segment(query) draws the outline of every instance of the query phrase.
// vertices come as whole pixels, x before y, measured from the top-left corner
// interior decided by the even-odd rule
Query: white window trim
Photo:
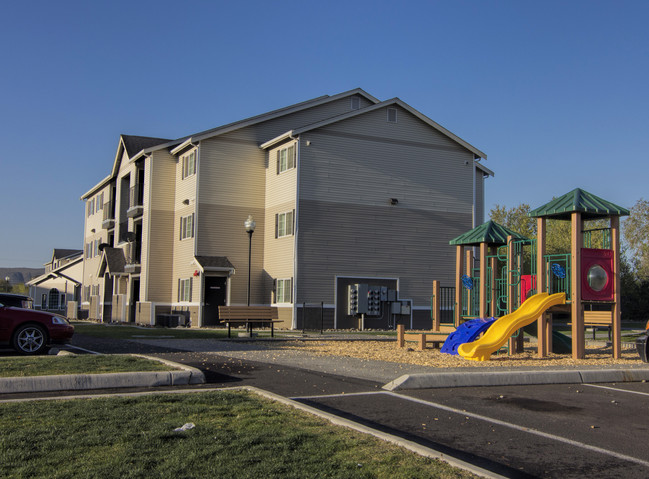
[[[276,214],[276,238],[282,238],[292,236],[294,235],[294,229],[295,214],[294,210],[284,212]],[[280,226],[281,218],[284,217],[284,234],[281,234]],[[286,219],[290,214],[290,222],[287,223]],[[289,228],[286,228],[288,224]]]
[[[281,174],[296,168],[296,157],[297,151],[296,144],[291,144],[291,145],[281,148],[277,150],[277,174]],[[285,161],[285,167],[282,167],[282,162]],[[286,157],[282,158],[282,157],[284,152]]]
[[[180,240],[182,241],[188,239],[194,238],[194,213],[191,214],[181,217],[180,224]],[[191,227],[188,233],[188,223],[192,223],[190,225]]]
[[[188,278],[183,278],[179,279],[179,290],[178,301],[184,303],[191,302],[192,298],[192,277]]]
[[[197,168],[197,150],[195,149],[181,156],[180,160],[181,166],[181,178],[184,179],[195,175]],[[192,166],[191,173],[189,170],[190,158],[192,158]]]
[[[275,297],[275,304],[292,304],[292,278],[276,278]],[[280,301],[279,294],[278,294],[280,282],[282,283],[283,296]],[[285,300],[288,294],[288,301]]]

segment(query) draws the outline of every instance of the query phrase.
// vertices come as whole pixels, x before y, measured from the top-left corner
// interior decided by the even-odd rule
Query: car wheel
[[[45,330],[41,326],[28,324],[18,328],[15,333],[13,339],[13,346],[15,350],[22,354],[32,355],[43,354],[47,351],[47,335]]]

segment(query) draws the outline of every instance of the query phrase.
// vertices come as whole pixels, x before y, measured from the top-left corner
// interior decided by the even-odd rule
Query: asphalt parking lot
[[[92,350],[145,353],[199,368],[205,373],[208,383],[201,387],[255,386],[372,428],[419,444],[504,477],[542,477],[546,478],[597,477],[649,478],[649,382],[627,383],[445,388],[410,390],[393,392],[382,389],[383,382],[354,376],[353,372],[336,364],[335,371],[327,372],[326,360],[322,359],[311,363],[305,360],[289,365],[275,352],[262,361],[259,350],[239,348],[235,351],[183,351],[181,346],[170,348],[147,342],[122,341],[112,344],[104,340],[85,339],[80,336],[72,345]]]

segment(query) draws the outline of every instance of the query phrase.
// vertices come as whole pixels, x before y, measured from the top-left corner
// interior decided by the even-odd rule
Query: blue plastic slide
[[[460,325],[454,332],[450,334],[440,350],[443,353],[454,355],[458,355],[457,349],[462,344],[472,342],[482,333],[488,329],[497,319],[492,317],[490,318],[481,318],[470,320]]]

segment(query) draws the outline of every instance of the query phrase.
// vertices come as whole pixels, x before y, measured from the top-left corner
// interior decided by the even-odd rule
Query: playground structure
[[[523,336],[521,328],[537,321],[538,357],[546,357],[553,349],[552,316],[556,313],[570,314],[571,334],[570,347],[573,359],[583,359],[585,355],[585,325],[610,325],[614,359],[621,356],[620,281],[620,216],[627,216],[630,211],[578,188],[530,212],[530,216],[537,219],[537,239],[529,239],[491,220],[450,241],[456,247],[455,302],[453,322],[456,328],[466,321],[491,316],[500,318],[485,332],[480,340],[458,345],[458,353],[471,359],[484,360],[501,345],[493,349],[505,335],[503,343],[509,338],[509,353],[522,352]],[[547,220],[570,221],[571,229],[570,253],[547,254],[546,245]],[[435,304],[435,297],[439,297],[439,282],[433,284],[433,330],[439,330],[439,303]],[[606,219],[607,227],[584,230],[584,220]],[[474,250],[479,251],[479,257],[474,259]],[[497,334],[499,341],[492,341]]]

